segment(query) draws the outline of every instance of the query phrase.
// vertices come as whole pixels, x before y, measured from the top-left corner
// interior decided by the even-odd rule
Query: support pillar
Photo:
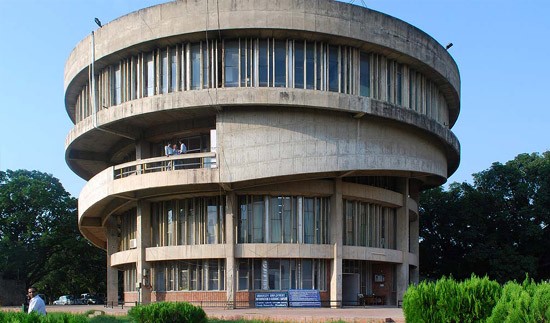
[[[150,280],[151,274],[150,265],[146,260],[146,248],[150,247],[151,235],[150,237],[151,229],[151,207],[149,202],[144,200],[139,200],[137,206],[137,230],[136,234],[137,246],[137,252],[136,273],[138,282],[141,282],[140,298],[139,301],[142,304],[149,304],[151,301],[152,285]]]
[[[416,256],[416,263],[419,264],[419,212],[418,207],[415,211],[417,216],[409,223],[410,229],[410,235],[409,240],[410,248],[410,252]],[[421,182],[417,180],[410,180],[409,185],[409,194],[410,198],[418,203],[419,203]],[[419,266],[414,267],[410,267],[409,276],[409,284],[419,284]]]
[[[118,251],[119,241],[120,239],[118,235],[117,228],[116,220],[112,215],[107,221],[106,225],[107,247],[107,264],[106,273],[107,300],[107,304],[111,304],[118,305],[118,269],[111,266],[111,256]]]
[[[409,222],[409,182],[408,178],[401,178],[398,182],[398,191],[403,195],[403,206],[397,210],[397,250],[402,251],[402,262],[396,265],[396,280],[397,286],[395,287],[397,300],[396,301],[402,300],[409,284]]]
[[[343,212],[342,189],[342,180],[338,177],[335,181],[334,191],[331,200],[331,216],[330,220],[331,236],[331,242],[333,245],[333,256],[331,270],[330,293],[331,307],[341,307],[342,303],[342,264],[343,242]]]
[[[226,279],[227,307],[233,309],[236,307],[236,279],[238,264],[235,258],[236,233],[235,221],[237,205],[237,198],[235,192],[228,192],[226,196],[225,226],[226,230],[225,238],[226,272]]]

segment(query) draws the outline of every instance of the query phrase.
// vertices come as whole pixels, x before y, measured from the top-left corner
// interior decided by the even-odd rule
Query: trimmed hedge
[[[139,305],[129,310],[128,315],[138,323],[176,322],[188,323],[206,323],[208,322],[206,314],[203,309],[186,302],[159,302],[146,305]]]
[[[21,312],[4,312],[0,311],[0,322],[5,323],[60,323],[58,322],[67,323],[85,323],[90,322],[86,316],[80,314],[60,313],[49,313],[46,315],[40,315],[34,312],[29,313],[29,314]]]
[[[462,282],[458,282],[451,278],[443,278],[435,282],[423,282],[415,286],[410,286],[404,296],[403,303],[403,310],[407,322],[486,322],[490,323],[511,322],[550,322],[550,284],[546,283],[537,284],[531,280],[527,279],[521,284],[510,282],[502,286],[486,277],[482,278],[472,275],[472,277]]]

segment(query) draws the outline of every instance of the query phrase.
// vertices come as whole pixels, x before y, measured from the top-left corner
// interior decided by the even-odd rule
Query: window
[[[122,101],[121,96],[121,68],[119,64],[118,64],[114,66],[114,69],[112,75],[112,84],[111,82],[112,87],[111,91],[112,95],[112,104],[117,105],[121,104]]]
[[[153,290],[157,292],[172,291],[178,291],[211,290],[216,291],[225,289],[225,259],[210,259],[208,260],[165,261],[155,263],[153,270],[153,277],[154,281]]]
[[[136,208],[133,208],[117,216],[117,228],[119,228],[120,239],[119,244],[118,251],[130,250],[130,240],[134,239],[136,238],[137,224]]]
[[[201,62],[200,43],[196,43],[191,45],[191,67],[190,65],[191,71],[190,70],[191,82],[190,80],[191,90],[200,89],[201,79]]]
[[[325,244],[329,242],[328,218],[330,213],[329,198],[313,197],[259,196],[240,196],[239,205],[240,210],[238,226],[238,243],[310,243]],[[266,228],[266,220],[269,224]]]
[[[224,197],[211,197],[207,198],[191,198],[187,199],[162,202],[156,202],[151,204],[152,212],[152,237],[151,235],[152,246],[186,245],[203,244],[213,244],[224,243],[225,239],[225,229],[224,206],[219,201],[223,201]]]
[[[344,205],[344,244],[352,246],[364,246],[378,248],[396,249],[396,209],[387,207],[376,204],[357,201],[345,200]]]
[[[225,45],[224,52],[225,56],[224,57],[225,68],[224,73],[225,80],[224,85],[226,87],[237,87],[239,84],[239,52],[238,41],[227,41],[223,44]]]
[[[305,66],[306,88],[309,89],[314,89],[315,87],[315,43],[311,42],[307,42],[306,44],[305,59]]]
[[[127,265],[125,266],[124,267],[123,273],[124,285],[124,291],[127,292],[131,292],[136,291],[135,284],[140,281],[137,280],[137,274],[136,267],[133,265]]]
[[[144,96],[151,96],[155,95],[155,71],[154,64],[155,62],[153,53],[148,53],[146,56],[146,66],[144,79],[145,81],[145,91],[146,95]]]
[[[263,259],[256,258],[252,259],[239,259],[238,284],[238,290],[273,290],[308,289],[327,290],[327,260],[321,259]]]
[[[177,62],[178,54],[177,48],[174,47],[170,49],[170,75],[169,92],[174,92],[178,90],[177,86],[178,72],[177,68],[178,60]]]
[[[305,71],[304,65],[305,61],[304,42],[302,41],[296,41],[294,45],[294,52],[295,56],[294,65],[294,86],[297,88],[304,88],[304,69]]]
[[[448,114],[445,98],[440,92],[436,84],[410,67],[381,54],[364,52],[355,47],[334,45],[322,42],[306,41],[302,39],[250,38],[219,40],[187,42],[173,46],[160,48],[133,56],[125,57],[98,72],[96,76],[96,89],[99,108],[115,106],[127,101],[172,92],[203,89],[217,87],[290,87],[301,89],[328,91],[369,97],[412,109],[441,123],[448,123]],[[89,84],[84,84],[75,101],[75,117],[78,123],[93,113]]]
[[[269,76],[269,66],[270,66],[268,58],[269,49],[269,45],[268,40],[263,40],[263,39],[259,41],[259,62],[258,66],[259,74],[259,86],[264,87],[268,86]]]
[[[171,201],[169,201],[164,203],[164,208],[166,217],[164,220],[166,227],[166,245],[170,246],[171,245],[175,245],[175,226],[176,222],[174,216],[174,212]]]
[[[339,47],[335,46],[329,46],[329,58],[328,73],[329,91],[338,92],[339,90]]]
[[[286,41],[276,40],[275,43],[275,72],[274,70],[275,78],[275,87],[286,87]]]
[[[168,93],[169,81],[168,60],[168,54],[167,50],[163,50],[161,51],[160,52],[161,61],[160,70],[160,83],[161,93]]]
[[[403,65],[401,64],[396,64],[396,91],[395,95],[396,97],[395,101],[397,105],[401,106],[403,102],[402,101],[402,93]]]

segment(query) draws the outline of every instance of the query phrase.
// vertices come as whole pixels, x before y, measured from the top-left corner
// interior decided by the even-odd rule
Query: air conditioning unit
[[[134,249],[137,248],[137,240],[135,239],[130,239],[129,243],[129,247],[130,249]]]

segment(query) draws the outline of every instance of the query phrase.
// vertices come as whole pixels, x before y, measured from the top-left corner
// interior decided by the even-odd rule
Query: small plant
[[[133,308],[127,314],[138,323],[174,322],[204,323],[208,322],[206,314],[203,309],[186,302],[161,302],[157,303],[153,303],[148,305],[140,305]]]

